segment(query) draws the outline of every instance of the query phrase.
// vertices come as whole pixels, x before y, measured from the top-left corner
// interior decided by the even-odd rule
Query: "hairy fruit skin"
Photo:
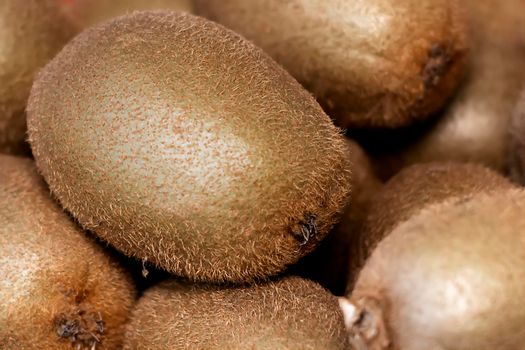
[[[376,153],[375,165],[382,178],[389,178],[404,167],[417,163],[439,161],[474,162],[482,164],[502,173],[506,173],[508,169],[509,128],[511,115],[525,81],[525,71],[522,67],[525,60],[525,3],[521,0],[509,0],[502,2],[495,0],[469,0],[465,2],[472,31],[473,43],[466,76],[453,100],[438,116],[435,122],[410,130],[404,135],[391,134],[392,138],[402,139],[403,145],[391,147]]]
[[[404,169],[386,183],[383,187],[371,200],[367,216],[357,236],[358,253],[350,257],[349,282],[347,289],[347,293],[351,292],[357,275],[368,257],[378,243],[392,231],[396,226],[409,219],[428,206],[449,200],[451,198],[467,198],[480,193],[491,193],[513,189],[515,185],[497,172],[476,163],[432,162],[412,165]]]
[[[315,95],[330,116],[334,118],[341,127],[401,127],[426,117],[440,109],[454,91],[463,74],[468,46],[466,22],[459,2],[455,0],[406,0],[402,1],[390,0],[356,1],[338,0],[195,0],[196,12],[220,23],[240,33],[262,48],[281,64],[300,82]]]
[[[33,88],[28,109],[30,140],[38,167],[61,203],[84,226],[128,255],[149,261],[171,272],[194,280],[216,282],[244,282],[276,274],[312,250],[330,229],[346,202],[350,189],[350,166],[347,161],[343,137],[313,98],[287,73],[265,54],[240,36],[213,22],[191,15],[172,12],[138,12],[87,30],[77,37],[43,70]]]
[[[25,142],[26,134],[25,108],[33,80],[38,70],[44,66],[62,47],[74,34],[72,26],[60,13],[58,7],[54,5],[52,0],[3,0],[0,4],[0,153],[17,154],[27,154],[29,148]]]
[[[135,299],[135,289],[127,272],[94,241],[85,235],[50,197],[49,192],[31,160],[0,155],[0,350],[68,350],[72,349],[89,350],[93,349],[112,350],[121,346],[123,339],[123,329]]]
[[[313,280],[329,290],[335,295],[344,295],[347,285],[347,280],[349,273],[353,268],[349,266],[348,261],[353,261],[353,257],[360,253],[358,238],[367,216],[369,207],[373,198],[383,185],[374,172],[370,158],[355,140],[347,139],[347,155],[352,166],[351,191],[351,200],[347,203],[340,221],[331,231],[316,250],[303,259],[292,269],[292,273]]]
[[[61,4],[62,11],[67,15],[78,28],[85,29],[96,24],[124,15],[128,14],[134,11],[159,10],[165,10],[182,11],[191,13],[193,10],[193,5],[191,0],[72,0],[55,0]]]
[[[496,193],[475,195],[468,199],[453,199],[427,208],[397,227],[377,246],[361,273],[350,299],[360,315],[349,327],[353,343],[366,344],[366,349],[418,350],[422,349],[445,350],[495,349],[502,350],[521,350],[525,341],[523,326],[525,322],[525,290],[522,282],[525,278],[525,215],[525,193],[520,188]]]
[[[126,332],[125,350],[154,350],[183,349],[280,350],[305,349],[348,350],[348,338],[345,331],[342,314],[338,306],[337,299],[317,284],[297,277],[286,277],[280,280],[251,286],[227,287],[220,287],[205,285],[186,285],[173,281],[167,281],[147,291],[137,304]]]

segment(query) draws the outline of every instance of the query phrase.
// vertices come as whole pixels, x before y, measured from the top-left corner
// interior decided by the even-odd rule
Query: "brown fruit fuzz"
[[[313,250],[328,232],[340,215],[350,191],[350,167],[345,152],[344,138],[312,96],[275,62],[244,38],[211,21],[187,14],[160,11],[135,13],[86,30],[69,43],[41,73],[32,90],[28,111],[29,135],[37,165],[60,202],[83,225],[127,255],[150,262],[170,272],[195,280],[213,282],[242,282],[266,278],[279,272]]]
[[[525,60],[525,3],[521,0],[510,0],[502,2],[495,0],[469,0],[465,2],[473,35],[473,42],[467,74],[456,95],[448,106],[439,114],[434,122],[423,125],[418,125],[413,129],[404,130],[403,134],[392,132],[390,136],[394,141],[395,146],[382,147],[378,144],[370,145],[378,150],[371,153],[375,160],[374,164],[382,179],[388,179],[404,167],[417,163],[437,161],[475,162],[482,164],[502,173],[507,173],[509,140],[508,134],[510,117],[525,82],[525,71],[522,67]],[[382,138],[371,136],[372,141]]]
[[[72,349],[85,350],[113,350],[122,345],[123,329],[134,301],[135,291],[130,277],[116,261],[105,253],[95,242],[84,235],[52,199],[43,181],[38,174],[32,160],[0,155],[0,264],[2,268],[0,275],[0,349],[5,350],[68,350]]]
[[[315,251],[303,259],[292,269],[292,273],[311,279],[328,289],[335,295],[344,295],[347,287],[347,278],[349,274],[349,265],[350,257],[359,254],[357,237],[366,218],[368,209],[372,198],[381,188],[382,184],[374,173],[369,157],[355,141],[347,139],[347,155],[352,167],[352,177],[350,182],[352,191],[351,199],[345,208],[340,222],[334,228]]]
[[[459,2],[455,0],[396,1],[392,0],[355,1],[337,0],[294,0],[284,2],[280,0],[195,0],[197,12],[240,33],[260,46],[280,63],[299,81],[316,96],[327,112],[343,127],[383,127],[392,128],[404,126],[427,117],[441,108],[455,90],[463,74],[468,46],[466,20]]]
[[[134,11],[157,10],[165,10],[182,11],[192,13],[193,7],[191,0],[72,0],[54,0],[59,2],[62,10],[78,28],[85,29],[94,25],[114,18],[120,16],[132,13]]]
[[[53,0],[1,0],[0,5],[0,66],[0,153],[19,154],[30,154],[29,147],[25,141],[26,137],[26,123],[25,108],[33,80],[38,70],[48,62],[74,34],[72,26],[61,14]]]
[[[250,286],[228,287],[220,287],[205,285],[187,285],[172,281],[167,281],[147,291],[137,304],[126,332],[125,350],[197,349],[218,350],[226,349],[237,350],[277,350],[304,349],[345,350],[349,347],[342,315],[336,298],[316,283],[296,277],[285,277],[279,280]]]
[[[376,245],[397,226],[430,205],[439,203],[455,197],[468,197],[480,193],[490,193],[515,188],[515,185],[495,171],[478,164],[446,162],[444,163],[434,162],[413,165],[404,169],[386,183],[372,200],[364,223],[357,235],[355,246],[359,249],[358,253],[350,257],[349,283],[347,287],[347,293],[351,291],[358,272]]]
[[[364,345],[355,349],[380,350],[419,350],[423,349],[446,350],[494,349],[503,350],[521,349],[525,341],[525,336],[522,330],[525,319],[525,290],[522,283],[525,277],[525,215],[525,193],[520,188],[489,194],[477,194],[468,199],[453,199],[427,208],[394,229],[377,247],[361,272],[355,289],[347,301],[340,302],[346,316],[346,321],[353,343]]]

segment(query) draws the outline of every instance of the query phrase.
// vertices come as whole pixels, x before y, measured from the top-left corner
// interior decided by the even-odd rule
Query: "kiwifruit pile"
[[[174,349],[293,350],[525,350],[525,116],[525,3],[521,0],[360,0],[0,0],[0,328],[0,350],[170,350]]]
[[[474,162],[483,164],[500,172],[508,172],[508,157],[510,117],[525,81],[525,70],[522,65],[525,60],[525,13],[522,0],[508,0],[500,2],[493,0],[466,0],[471,36],[471,49],[465,76],[455,97],[431,120],[402,129],[381,131],[381,136],[389,142],[382,143],[365,141],[373,153],[378,173],[384,179],[391,177],[402,168],[415,163],[438,161]]]

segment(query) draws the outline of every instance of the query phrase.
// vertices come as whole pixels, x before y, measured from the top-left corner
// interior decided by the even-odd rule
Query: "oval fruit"
[[[315,95],[328,113],[343,127],[400,127],[422,119],[437,111],[453,93],[463,73],[467,50],[467,34],[466,23],[460,3],[455,0],[382,0],[360,1],[336,0],[195,0],[197,12],[238,32],[261,47],[288,70],[300,82]]]
[[[522,65],[525,60],[525,3],[521,0],[510,0],[503,2],[492,0],[470,0],[466,2],[473,31],[473,48],[471,54],[471,60],[466,78],[452,102],[434,122],[409,132],[405,135],[393,133],[392,138],[401,139],[405,145],[397,149],[390,147],[375,157],[375,164],[382,178],[389,178],[402,168],[415,163],[438,161],[477,162],[503,173],[507,172],[508,164],[507,152],[509,145],[508,133],[510,117],[518,99],[520,91],[525,83],[525,70]]]
[[[287,73],[261,51],[240,36],[210,21],[191,15],[172,12],[139,12],[87,30],[77,37],[43,70],[33,88],[28,110],[30,139],[38,166],[57,198],[83,225],[128,255],[147,260],[171,272],[201,281],[246,281],[275,274],[313,249],[333,225],[348,196],[350,174],[343,137],[311,96]]]
[[[495,171],[478,164],[446,162],[446,163],[433,162],[413,165],[404,169],[386,183],[380,191],[374,196],[369,207],[368,214],[357,236],[355,246],[359,248],[358,254],[350,256],[349,283],[347,287],[347,293],[352,290],[353,283],[359,271],[375,246],[397,226],[410,218],[428,206],[446,201],[452,198],[467,198],[480,193],[490,193],[508,190],[516,187],[513,183]]]
[[[173,281],[168,281],[150,289],[138,302],[127,328],[124,350],[197,349],[219,350],[226,349],[238,350],[245,349],[270,350],[307,349],[342,350],[348,349],[348,339],[345,329],[342,314],[335,297],[315,283],[296,277],[286,277],[281,280],[253,286],[223,288],[206,285],[186,285]]]
[[[124,327],[134,302],[135,290],[128,273],[93,240],[83,233],[51,198],[44,182],[40,177],[33,162],[27,159],[0,155],[0,350],[36,349],[47,350],[92,349],[113,350],[122,346]]]

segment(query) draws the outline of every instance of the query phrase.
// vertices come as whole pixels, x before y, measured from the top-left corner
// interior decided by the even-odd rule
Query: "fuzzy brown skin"
[[[147,291],[137,304],[126,332],[125,350],[217,349],[246,350],[261,350],[324,349],[329,350],[348,349],[348,341],[341,312],[336,298],[316,283],[296,277],[287,277],[281,280],[248,287],[227,287],[223,288],[201,285],[184,285],[174,281],[167,281]]]
[[[509,151],[510,167],[510,174],[513,179],[520,184],[525,185],[525,90],[523,90],[521,97],[515,109],[511,122],[509,130],[511,139]]]
[[[468,197],[481,192],[495,192],[515,188],[514,184],[504,177],[490,169],[478,164],[446,163],[433,162],[435,163],[418,164],[405,168],[388,182],[383,187],[372,200],[367,217],[356,239],[359,242],[354,245],[359,253],[350,256],[349,282],[347,292],[351,291],[357,274],[368,256],[378,242],[391,232],[397,225],[409,219],[427,206],[445,201],[453,197]]]
[[[32,161],[0,154],[0,350],[66,350],[116,349],[122,342],[124,325],[134,304],[135,292],[130,276],[92,240],[86,237],[51,198],[43,180],[39,176]]]
[[[462,75],[467,51],[467,36],[462,10],[456,0],[397,1],[393,0],[354,1],[340,0],[251,0],[195,0],[196,12],[219,22],[252,40],[272,56],[317,97],[329,114],[343,127],[398,127],[426,117],[441,107],[455,89]]]
[[[350,324],[350,332],[357,349],[377,350],[382,349],[401,350],[419,350],[423,349],[442,350],[521,350],[525,341],[525,315],[523,282],[525,275],[525,191],[516,189],[492,194],[479,194],[467,200],[453,200],[429,207],[399,226],[379,244],[363,269],[350,300],[357,308],[356,321]]]
[[[242,282],[275,274],[311,251],[330,229],[343,207],[349,193],[350,174],[343,137],[313,98],[295,80],[259,49],[235,33],[200,17],[172,12],[140,12],[87,30],[75,39],[43,70],[33,88],[28,109],[30,141],[40,170],[63,205],[85,226],[128,255],[147,260],[169,271],[195,280],[217,282],[227,281]]]
[[[495,0],[467,0],[474,41],[468,74],[457,95],[440,117],[438,121],[423,130],[415,130],[408,145],[393,152],[389,149],[383,155],[376,157],[377,170],[383,178],[388,178],[404,167],[418,162],[441,161],[477,162],[504,173],[507,168],[508,132],[509,120],[521,89],[525,82],[525,70],[522,65],[525,60],[525,3],[521,0],[510,0],[502,2]]]
[[[381,188],[382,184],[373,171],[370,159],[358,143],[348,138],[347,143],[349,160],[352,165],[352,176],[351,183],[352,193],[350,202],[346,207],[340,221],[315,251],[300,261],[298,265],[293,271],[302,276],[316,281],[336,295],[343,295],[346,290],[350,256],[356,255],[358,246],[355,240],[367,215],[368,208],[372,198]]]
[[[42,67],[54,56],[73,34],[72,25],[61,15],[53,0],[1,0],[0,5],[0,153],[23,154],[29,153],[29,146],[25,143],[26,131],[25,108],[35,73]]]
[[[63,10],[72,20],[78,27],[83,29],[104,21],[136,11],[155,10],[162,9],[189,12],[193,12],[193,5],[191,0],[54,0],[59,2]]]

